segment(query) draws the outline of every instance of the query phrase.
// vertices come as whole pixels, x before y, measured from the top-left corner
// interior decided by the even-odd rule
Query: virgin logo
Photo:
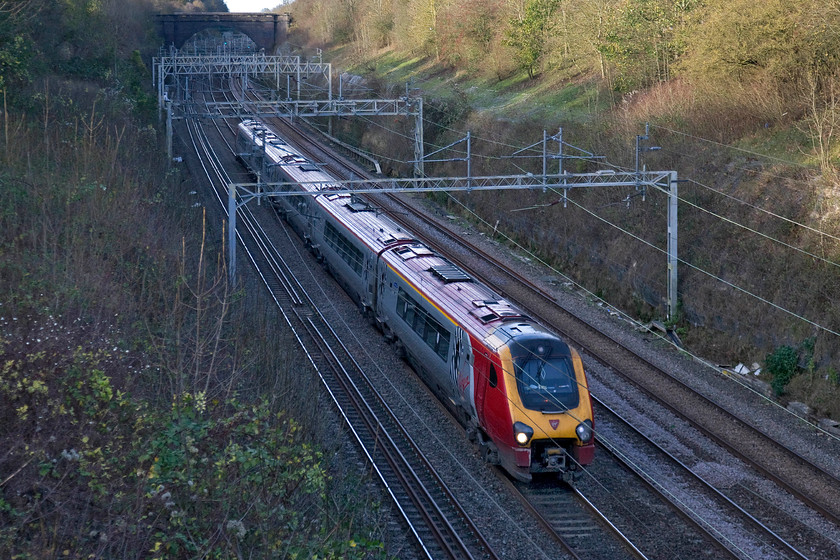
[[[559,420],[557,419],[553,419],[549,421],[551,428],[555,430],[558,428],[559,424]]]

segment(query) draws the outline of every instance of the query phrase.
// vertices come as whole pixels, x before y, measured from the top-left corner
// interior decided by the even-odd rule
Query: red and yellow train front
[[[500,346],[496,355],[503,373],[507,404],[510,412],[510,427],[503,436],[503,442],[496,440],[501,464],[518,479],[530,480],[532,473],[558,473],[567,481],[576,480],[582,473],[582,467],[591,463],[594,456],[594,430],[592,406],[586,378],[579,354],[558,338],[544,332],[534,331],[513,336]]]

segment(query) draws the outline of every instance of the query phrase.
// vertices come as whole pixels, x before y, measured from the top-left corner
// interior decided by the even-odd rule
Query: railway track
[[[601,449],[634,473],[636,478],[646,484],[650,490],[673,504],[683,522],[705,535],[707,540],[716,542],[719,552],[715,557],[779,559],[807,559],[792,543],[795,536],[788,531],[787,537],[778,534],[757,518],[717,489],[680,460],[639,431],[635,426],[605,405],[599,405],[600,422],[612,424],[606,431],[611,441],[621,441],[621,448],[602,441]],[[638,461],[639,457],[661,457],[657,462],[641,465]],[[732,532],[720,529],[729,525],[737,527],[738,541],[732,539]]]
[[[557,306],[552,295],[543,292],[541,288],[535,286],[528,280],[523,278],[514,271],[509,271],[507,266],[490,257],[484,252],[478,251],[483,254],[482,258],[487,260],[492,263],[493,273],[490,277],[498,277],[499,270],[505,270],[513,280],[501,283],[506,287],[502,290],[509,299],[522,303],[522,298],[512,295],[513,291],[508,287],[517,283],[531,284],[531,290],[536,293],[540,293],[536,300],[541,302],[536,305],[540,308],[545,308],[545,303],[549,302],[553,308]],[[761,522],[751,516],[731,500],[721,494],[716,498],[724,502],[729,502],[729,506],[740,515],[753,520],[748,522],[753,524],[768,535],[774,546],[784,552],[781,557],[802,558],[806,557],[790,544],[782,537],[775,534],[773,530],[763,526]],[[782,479],[779,479],[780,484],[784,484],[791,492],[796,494],[804,501],[831,519],[836,522],[836,512],[833,512],[830,506],[825,505],[826,500],[818,501],[812,501],[806,496],[800,494],[795,485],[788,486]],[[747,558],[754,557],[743,551],[732,551],[727,548],[724,542],[720,544],[722,553],[727,553],[736,558],[741,557]],[[583,340],[573,337],[566,330],[565,334],[568,339],[573,340],[581,347],[586,348],[589,353],[597,357],[600,353],[589,351],[590,346],[587,346],[584,341],[588,339],[587,337],[581,337]],[[551,495],[547,498],[544,492],[540,498],[535,497],[531,499],[531,503],[536,503],[543,502],[543,505],[536,508],[545,510],[544,503],[552,503]],[[604,359],[604,363],[616,370],[626,367],[623,357],[621,361],[609,360]],[[475,275],[487,277],[487,275],[476,271],[473,267],[457,258],[453,258],[461,267],[471,270]],[[452,251],[451,242],[443,242],[438,248],[438,250],[452,257]],[[655,398],[664,400],[670,395],[676,394],[674,389],[670,389],[671,392],[650,392]],[[690,416],[681,412],[681,408],[691,408],[694,404],[690,402],[686,407],[668,406],[674,411],[690,421],[692,420]],[[620,345],[617,341],[613,340],[610,342],[602,342],[601,346],[595,346],[598,348],[607,347],[606,355],[613,351],[613,349],[610,344]],[[644,377],[646,374],[643,367],[636,366],[630,369],[635,371],[637,377]],[[560,521],[558,533],[566,533],[565,537],[569,537],[568,525],[564,525]],[[399,210],[391,210],[392,216],[399,217],[401,213],[406,212],[406,206]],[[541,318],[545,323],[554,325],[558,330],[562,330],[555,321],[551,319]],[[832,475],[821,468],[805,460],[809,464],[829,477],[834,477]],[[545,517],[549,518],[562,519],[562,515],[555,513],[550,513]],[[407,222],[405,226],[414,231],[417,231],[416,223]],[[364,170],[357,169],[353,171],[356,177],[360,176]],[[579,327],[572,322],[570,327],[565,327],[574,331]],[[711,409],[707,409],[701,416],[709,417]],[[637,549],[633,554],[638,557],[645,557]],[[692,392],[688,386],[683,385],[682,391]],[[712,493],[717,492],[711,485],[706,484]],[[710,437],[717,438],[714,434],[714,430],[709,430]],[[556,309],[551,312],[546,314],[550,316],[557,314]],[[463,245],[463,239],[458,239],[458,245]],[[791,450],[787,450],[794,456],[800,456]],[[558,523],[553,522],[549,522],[548,525],[558,525]],[[337,176],[342,175],[335,169],[333,169]],[[743,457],[739,451],[737,454],[743,458],[748,459],[748,457]],[[322,156],[314,159],[325,160]],[[428,224],[426,216],[423,224]],[[423,240],[433,245],[427,238]],[[773,477],[772,472],[768,472],[767,475]],[[576,521],[566,521],[566,523],[576,523]],[[715,403],[711,402],[710,406],[715,407]],[[648,363],[647,367],[656,367]],[[833,501],[830,499],[826,501],[830,504]],[[500,288],[498,281],[494,284]],[[476,248],[469,248],[468,250],[477,250]],[[666,371],[660,374],[668,375]],[[805,458],[799,457],[800,462]],[[823,479],[824,483],[830,479]],[[532,312],[533,316],[537,316],[538,315]],[[733,421],[730,416],[728,421]],[[436,228],[441,224],[435,224]],[[404,204],[399,200],[400,205]],[[768,438],[772,443],[772,438]],[[690,515],[685,516],[690,519]],[[739,441],[736,437],[735,442]],[[448,235],[452,235],[451,231]],[[561,322],[558,324],[566,324]],[[826,546],[831,546],[830,543]]]
[[[390,215],[415,232],[434,228],[448,236],[448,241],[436,242],[425,236],[423,240],[451,258],[460,266],[481,277],[499,278],[500,271],[510,278],[502,290],[505,296],[519,303],[530,301],[525,307],[535,316],[558,329],[565,336],[612,370],[622,374],[650,396],[690,422],[712,439],[780,485],[831,521],[837,523],[838,480],[833,474],[744,421],[710,399],[698,393],[675,377],[638,356],[622,344],[587,325],[558,305],[552,296],[488,253],[470,244],[442,224],[428,220],[424,215],[421,222],[401,218],[413,214],[415,209],[396,197],[388,197],[399,206],[390,208]],[[718,491],[716,499],[733,509],[763,535],[762,539],[784,552],[784,557],[807,558],[790,542],[796,535],[785,539]],[[714,536],[714,528],[707,528],[701,519],[693,523],[733,557],[750,557],[745,553],[726,543],[726,539]],[[453,257],[453,251],[472,252],[480,258]],[[484,261],[487,268],[483,270],[471,264],[477,260]],[[337,176],[349,177],[346,172],[333,168]],[[356,167],[352,172],[358,177],[365,171]],[[527,298],[521,295],[522,288],[533,294]],[[828,539],[823,547],[829,550],[833,545]],[[509,289],[510,285],[521,287],[519,292]],[[709,491],[714,489],[703,481],[702,485]],[[748,449],[744,449],[744,442],[752,442]],[[534,314],[534,309],[549,310]],[[683,465],[693,478],[697,476]]]
[[[286,322],[322,380],[327,392],[351,434],[392,498],[410,533],[416,539],[420,555],[427,558],[494,559],[498,557],[449,490],[430,466],[405,430],[378,394],[330,324],[309,298],[306,291],[272,243],[278,231],[268,232],[262,225],[270,222],[277,226],[276,221],[264,216],[258,217],[252,207],[240,207],[238,239],[259,277],[269,290]],[[190,122],[187,132],[194,149],[201,157],[203,169],[212,185],[222,212],[227,206],[227,184],[231,182],[224,169],[232,162],[221,163],[202,127]]]

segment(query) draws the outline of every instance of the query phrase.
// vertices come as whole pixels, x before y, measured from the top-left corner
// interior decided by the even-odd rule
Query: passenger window
[[[489,377],[489,383],[490,387],[494,388],[497,387],[498,382],[498,378],[496,369],[494,365],[491,365]]]
[[[424,339],[426,343],[429,347],[434,349],[436,343],[437,337],[437,333],[434,329],[432,325],[426,324],[425,327],[425,332],[423,333]]]

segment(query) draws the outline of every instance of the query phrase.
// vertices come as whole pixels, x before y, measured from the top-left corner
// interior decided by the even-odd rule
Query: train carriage
[[[399,342],[408,360],[437,395],[457,414],[490,462],[500,464],[514,477],[529,481],[533,473],[554,472],[569,480],[576,478],[593,459],[594,445],[592,407],[580,356],[563,341],[528,318],[494,292],[421,243],[389,219],[355,196],[335,193],[334,179],[256,121],[248,120],[240,123],[236,151],[249,168],[267,181],[322,182],[298,187],[320,194],[278,197],[278,209],[358,304],[390,338]]]

